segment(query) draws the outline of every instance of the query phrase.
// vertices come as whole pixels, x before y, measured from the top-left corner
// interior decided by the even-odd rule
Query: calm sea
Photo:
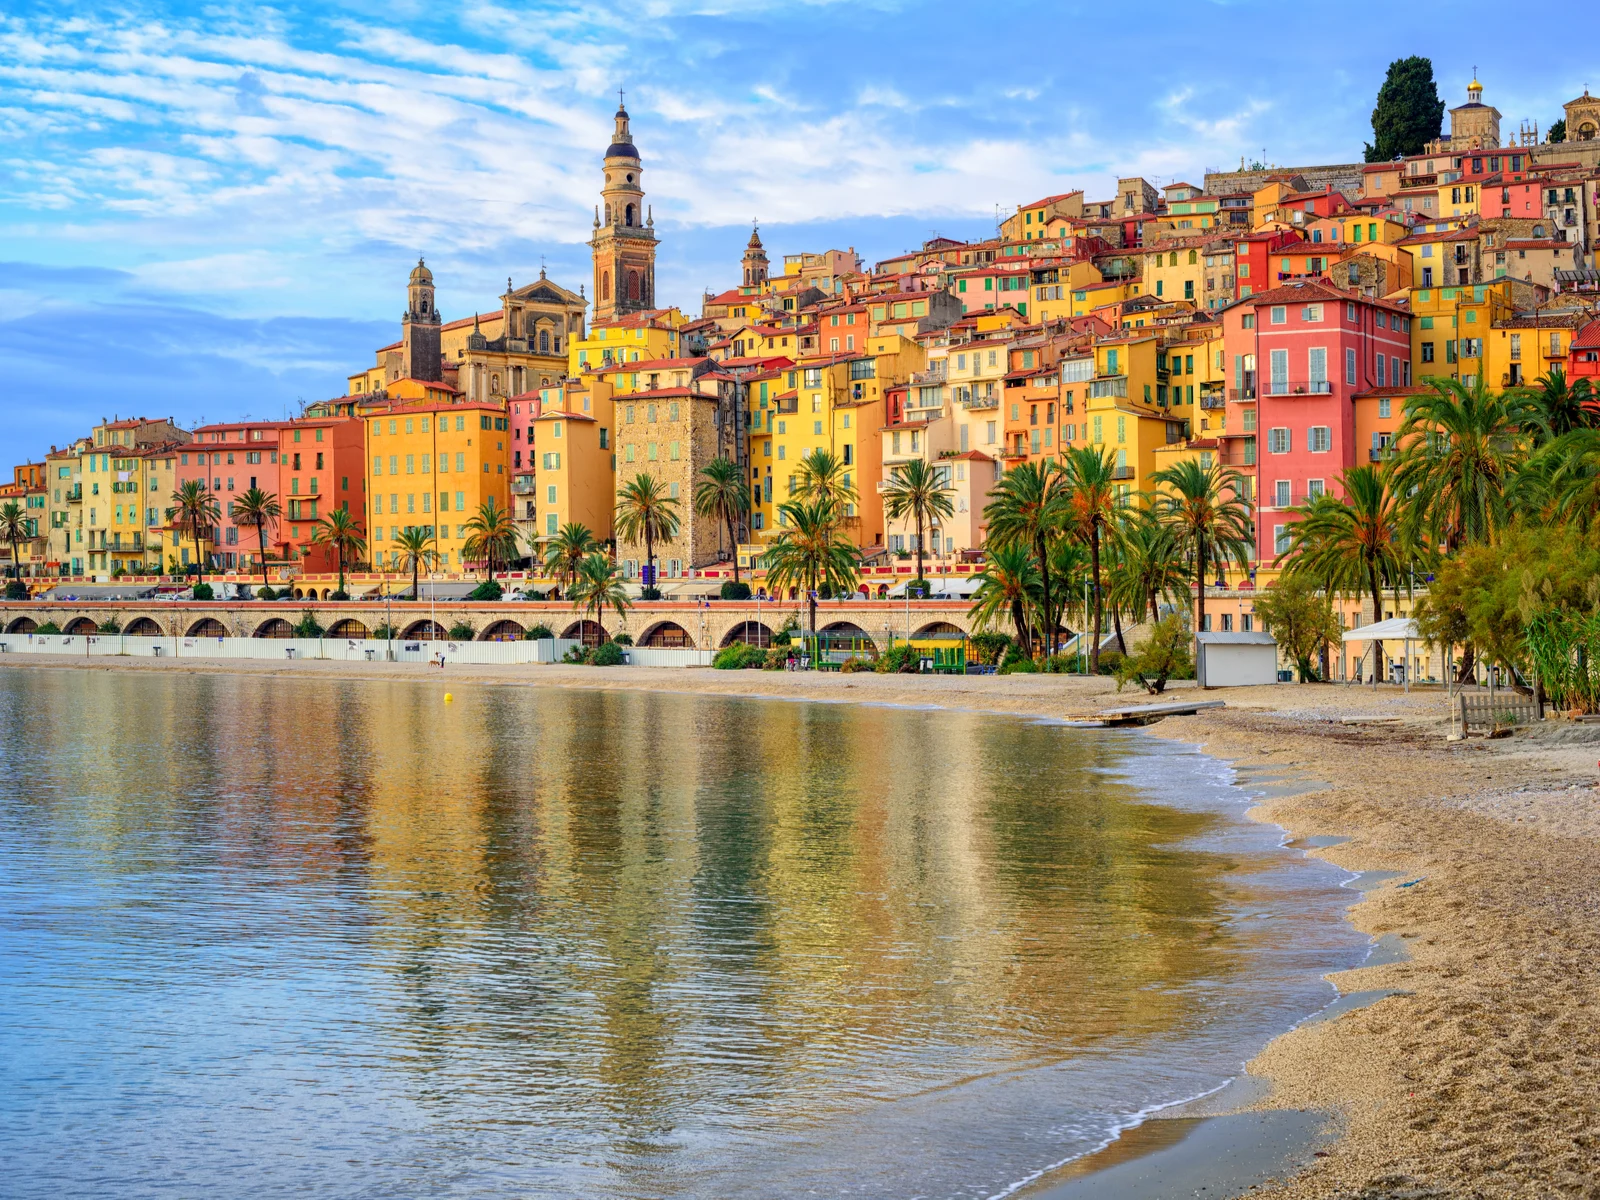
[[[1048,1166],[1093,1149],[1144,1111],[1216,1088],[1265,1042],[1332,998],[1322,973],[1358,962],[1364,942],[1345,925],[1341,873],[1279,847],[1279,830],[1248,822],[1227,768],[1190,750],[1136,734],[1071,729],[997,717],[881,708],[465,685],[423,684],[0,668],[0,1193],[14,1197],[761,1197],[982,1198],[1003,1195]]]

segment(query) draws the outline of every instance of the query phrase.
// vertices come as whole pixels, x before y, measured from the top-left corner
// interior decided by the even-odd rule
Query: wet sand
[[[1368,966],[1330,976],[1338,990],[1370,1004],[1336,1008],[1272,1042],[1247,1068],[1267,1086],[1231,1088],[1235,1104],[1251,1111],[1327,1114],[1332,1122],[1275,1118],[1180,1119],[1125,1138],[1100,1161],[1095,1196],[1191,1195],[1376,1200],[1393,1196],[1600,1197],[1600,788],[1600,729],[1558,721],[1505,740],[1448,742],[1449,714],[1444,692],[1287,685],[1208,692],[1228,707],[1152,725],[1151,734],[1191,742],[1236,765],[1263,797],[1253,815],[1283,826],[1313,854],[1355,872],[1370,872],[1350,919],[1380,943]],[[1056,676],[932,677],[620,668],[343,663],[60,658],[28,655],[4,660],[10,669],[152,670],[410,680],[445,692],[480,686],[564,686],[941,707],[1061,719],[1141,697],[1106,680]],[[1062,1177],[1041,1182],[1027,1194],[1086,1195]],[[1180,699],[1193,685],[1168,689]]]

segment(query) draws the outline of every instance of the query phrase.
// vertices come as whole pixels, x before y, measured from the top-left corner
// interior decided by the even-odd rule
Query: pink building
[[[254,486],[281,497],[279,454],[280,422],[238,422],[208,425],[196,430],[191,441],[178,447],[173,490],[181,489],[186,482],[197,481],[216,498],[221,515],[213,541],[208,547],[212,568],[256,567],[259,554],[257,531],[252,527],[241,528],[232,520],[231,507],[235,498]],[[187,566],[192,548],[175,538],[173,549]],[[275,530],[267,530],[268,556],[275,556]]]
[[[1351,292],[1324,282],[1304,281],[1262,292],[1240,305],[1240,334],[1254,334],[1257,459],[1257,552],[1264,564],[1286,549],[1294,509],[1323,492],[1339,495],[1341,472],[1366,460],[1365,449],[1356,443],[1354,396],[1378,388],[1410,385],[1410,313],[1404,305]]]

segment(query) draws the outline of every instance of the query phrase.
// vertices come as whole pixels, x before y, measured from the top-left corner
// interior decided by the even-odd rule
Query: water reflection
[[[0,996],[20,1026],[0,1035],[0,1113],[34,1117],[0,1134],[0,1151],[39,1181],[40,1195],[115,1178],[124,1194],[184,1194],[248,1169],[260,1195],[316,1182],[323,1192],[636,1196],[804,1194],[853,1157],[844,1183],[866,1195],[985,1195],[1056,1158],[1117,1104],[1134,1106],[1186,1078],[1183,1062],[1136,1069],[1116,1055],[1170,1044],[1193,1060],[1238,1060],[1239,1026],[1316,988],[1301,929],[1241,920],[1285,857],[1259,838],[1221,854],[1203,842],[1231,822],[1215,813],[1144,803],[1122,773],[1141,753],[1132,739],[967,715],[665,696],[464,687],[444,706],[441,686],[276,678],[0,671],[7,758],[0,776]],[[977,1128],[1000,1118],[1008,1127],[942,1158],[910,1143],[947,1119]],[[1037,1110],[1002,1117],[984,1082],[998,1079]],[[1152,761],[1175,787],[1194,787],[1192,760]],[[131,1175],[112,1163],[139,1146],[161,1150]],[[1264,962],[1294,986],[1261,988]]]

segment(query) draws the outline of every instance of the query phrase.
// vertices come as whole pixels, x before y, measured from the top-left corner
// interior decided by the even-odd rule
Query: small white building
[[[1197,681],[1201,687],[1228,687],[1273,684],[1278,682],[1278,645],[1272,636],[1265,632],[1203,632],[1198,635]]]

